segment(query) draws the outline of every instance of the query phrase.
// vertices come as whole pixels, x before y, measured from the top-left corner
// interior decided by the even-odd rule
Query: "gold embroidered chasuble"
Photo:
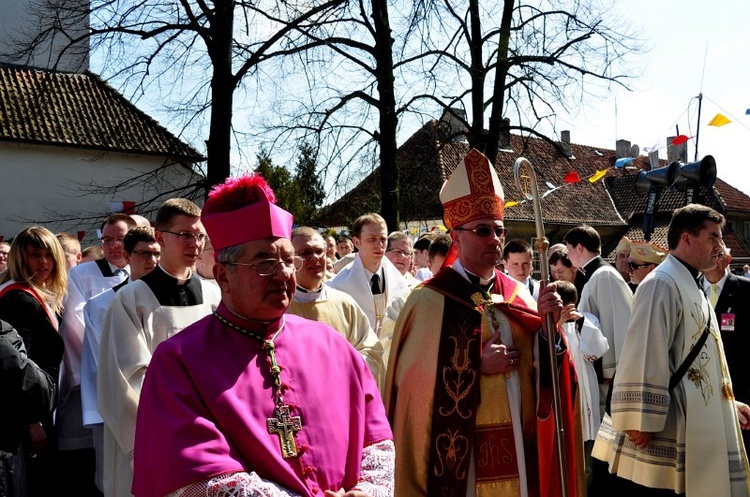
[[[633,312],[613,387],[611,417],[606,415],[599,430],[592,455],[608,463],[611,472],[647,487],[672,489],[677,493],[700,496],[705,495],[744,497],[750,496],[747,458],[742,443],[731,391],[731,385],[715,318],[706,298],[685,266],[671,255],[640,284],[636,293]],[[669,377],[679,366],[708,323],[711,333],[687,373],[673,390],[668,389]],[[624,430],[636,430],[655,433],[649,445],[641,450],[628,440]]]
[[[418,287],[407,302],[397,322],[385,394],[385,403],[394,432],[397,450],[396,495],[428,495],[435,491],[434,480],[448,474],[470,486],[463,494],[459,489],[455,495],[538,495],[536,428],[537,424],[534,355],[534,333],[540,323],[536,316],[535,328],[523,327],[496,306],[482,304],[483,297],[472,303],[470,296],[456,297],[458,280],[453,279],[447,287],[430,286]],[[485,341],[494,331],[501,328],[522,354],[518,371],[508,375],[482,375],[467,366],[473,348],[476,362],[482,347],[478,332]],[[497,272],[499,285],[495,299],[513,302],[532,309],[536,304],[524,289],[525,299],[519,296],[520,285]],[[438,371],[441,330],[447,323],[476,330],[476,334],[467,333],[453,337],[449,364]],[[435,424],[442,414],[475,419],[474,439],[469,441],[461,430]],[[479,403],[471,403],[469,397],[477,394]],[[482,314],[494,307],[494,316]],[[477,381],[480,388],[471,389]],[[443,399],[437,404],[436,395]]]

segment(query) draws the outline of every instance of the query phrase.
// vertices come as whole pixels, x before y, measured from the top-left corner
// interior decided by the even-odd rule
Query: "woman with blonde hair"
[[[0,282],[0,318],[13,326],[21,336],[29,357],[56,381],[58,377],[64,348],[63,341],[58,332],[58,316],[61,312],[67,284],[67,274],[63,249],[53,233],[43,227],[33,226],[25,229],[13,239],[9,253],[8,268]],[[23,438],[22,448],[26,466],[28,495],[53,495],[52,489],[44,486],[53,484],[52,459],[56,443],[51,412],[45,418],[30,424]]]

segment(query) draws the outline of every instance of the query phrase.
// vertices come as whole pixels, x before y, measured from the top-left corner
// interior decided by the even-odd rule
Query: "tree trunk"
[[[379,95],[379,138],[381,186],[381,213],[387,224],[389,231],[398,230],[400,226],[399,197],[399,173],[396,162],[396,155],[397,145],[396,134],[398,121],[395,108],[395,97],[391,29],[389,23],[387,0],[372,0],[372,14],[375,33],[375,51],[377,84]]]
[[[236,85],[232,70],[232,49],[234,0],[215,2],[216,9],[211,24],[211,40],[207,41],[208,51],[212,61],[213,71],[211,87],[212,102],[211,107],[209,137],[207,141],[207,183],[206,194],[213,186],[221,183],[230,176],[230,163],[231,135],[233,108],[233,96]]]
[[[472,117],[467,139],[472,148],[482,149],[484,145],[484,86],[486,73],[483,57],[483,41],[479,8],[479,0],[469,0],[469,25],[470,39],[468,40],[469,46],[471,67],[470,71],[471,81],[471,107]]]
[[[508,62],[510,31],[514,6],[514,0],[506,0],[504,6],[499,43],[495,79],[493,93],[493,99],[492,108],[489,121],[489,129],[487,137],[486,146],[484,150],[485,154],[493,165],[495,164],[499,147],[499,143],[500,135],[503,125],[502,121],[504,109],[505,91],[505,86],[509,67]]]

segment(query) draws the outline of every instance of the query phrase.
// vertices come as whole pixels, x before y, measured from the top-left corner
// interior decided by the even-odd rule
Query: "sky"
[[[566,118],[567,123],[557,123],[557,128],[571,130],[571,142],[614,149],[617,138],[639,145],[641,151],[660,143],[659,158],[666,159],[666,137],[675,135],[677,125],[680,133],[692,138],[696,135],[698,116],[698,95],[703,94],[698,143],[698,160],[709,154],[716,159],[718,177],[750,195],[750,116],[744,113],[750,108],[750,67],[747,63],[750,44],[750,3],[746,0],[720,0],[712,2],[693,0],[624,0],[616,3],[622,17],[639,29],[638,34],[650,50],[633,58],[635,79],[629,83],[631,91],[616,88],[606,97]],[[720,127],[706,125],[719,112],[733,122]],[[688,162],[695,160],[695,137],[688,142]]]

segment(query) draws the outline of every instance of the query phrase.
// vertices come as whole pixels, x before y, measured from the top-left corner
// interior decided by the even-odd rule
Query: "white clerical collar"
[[[483,278],[467,270],[461,265],[460,260],[457,259],[453,265],[453,269],[461,275],[468,281],[470,281],[468,275],[470,274],[475,277],[479,279],[479,284],[484,286],[490,283],[495,280],[495,275],[494,270],[492,276],[488,279]]]
[[[294,295],[293,296],[293,300],[300,303],[306,303],[313,302],[317,301],[323,292],[324,287],[325,286],[321,284],[317,290],[310,290],[303,288],[298,285],[296,286]]]

